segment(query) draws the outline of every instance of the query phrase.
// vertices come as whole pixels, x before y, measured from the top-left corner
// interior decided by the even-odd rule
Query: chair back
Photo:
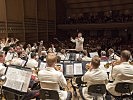
[[[76,81],[76,84],[86,84],[86,82],[83,82],[81,79],[81,77],[77,77],[75,81]]]
[[[133,83],[123,82],[119,83],[117,83],[115,87],[115,91],[119,93],[130,93],[133,89]]]
[[[59,95],[57,91],[55,90],[50,90],[44,89],[40,89],[40,98],[43,100],[59,100]]]
[[[106,88],[105,84],[97,84],[93,85],[90,85],[88,88],[88,94],[97,94],[101,95],[105,94],[106,90]]]

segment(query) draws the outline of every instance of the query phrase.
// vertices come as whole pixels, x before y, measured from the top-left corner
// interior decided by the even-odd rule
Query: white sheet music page
[[[66,75],[73,75],[73,64],[69,64],[67,65],[66,66]]]
[[[23,70],[10,67],[8,67],[8,69],[6,73],[7,80],[6,81],[4,85],[4,86],[17,90],[24,92],[28,92],[27,91],[29,84],[32,72]]]
[[[74,75],[79,75],[83,74],[82,63],[74,63]]]

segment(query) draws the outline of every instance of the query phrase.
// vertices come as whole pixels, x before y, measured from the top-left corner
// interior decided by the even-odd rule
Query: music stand
[[[29,85],[32,73],[30,69],[24,68],[19,68],[19,69],[14,66],[8,66],[7,70],[5,75],[7,79],[3,86],[2,87],[3,90],[9,92],[13,94],[16,94],[19,99],[20,99],[19,97],[27,93],[27,92]]]

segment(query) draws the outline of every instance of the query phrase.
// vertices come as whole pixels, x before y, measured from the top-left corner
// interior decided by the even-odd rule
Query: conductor
[[[75,46],[76,51],[79,51],[77,52],[82,51],[83,51],[83,46],[84,38],[82,37],[82,33],[78,33],[78,38],[77,36],[74,40],[71,36],[71,41],[74,43],[76,43],[76,48]]]

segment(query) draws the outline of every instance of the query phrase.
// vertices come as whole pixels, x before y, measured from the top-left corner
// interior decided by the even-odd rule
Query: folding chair
[[[106,92],[106,88],[105,84],[96,84],[94,85],[90,85],[88,88],[88,94],[93,96],[93,100],[97,100],[98,95],[99,96],[102,96],[103,98],[103,100],[104,100],[104,95]]]
[[[40,89],[40,99],[43,100],[59,100],[59,95],[57,91],[55,90],[50,90],[44,89]]]
[[[133,83],[124,82],[118,83],[117,83],[115,87],[115,91],[122,94],[121,95],[120,97],[121,99],[126,98],[132,98],[132,100],[133,100],[132,94],[131,93],[133,90]],[[122,95],[124,94],[130,94],[128,95]]]

